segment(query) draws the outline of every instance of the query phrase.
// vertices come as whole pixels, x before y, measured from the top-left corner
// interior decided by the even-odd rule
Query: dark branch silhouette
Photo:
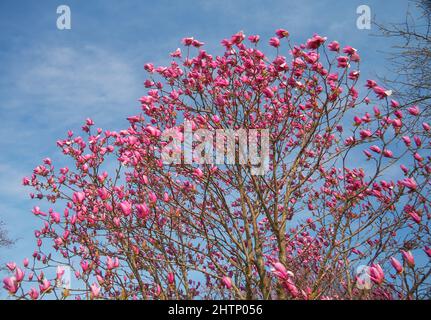
[[[385,76],[383,79],[386,84],[394,89],[396,97],[405,105],[412,105],[420,103],[425,104],[430,103],[431,99],[431,0],[411,0],[404,22],[385,24],[376,23],[382,36],[393,38],[397,43],[393,46],[393,50],[388,54],[390,63],[389,75]],[[431,115],[431,108],[428,107],[423,111],[423,116],[428,117]]]
[[[14,242],[10,239],[9,238],[7,234],[7,231],[3,228],[4,224],[1,220],[0,223],[0,247],[5,247],[9,246]]]

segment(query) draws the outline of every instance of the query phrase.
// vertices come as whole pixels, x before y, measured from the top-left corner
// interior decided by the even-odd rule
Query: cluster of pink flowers
[[[69,131],[66,138],[56,142],[64,155],[73,161],[73,165],[56,169],[49,158],[35,168],[32,175],[23,179],[23,184],[33,188],[32,198],[44,202],[33,208],[32,214],[42,221],[41,229],[35,231],[36,248],[30,260],[25,259],[22,269],[13,263],[8,265],[11,275],[3,280],[4,288],[15,298],[72,297],[76,299],[184,299],[203,298],[270,299],[398,299],[418,298],[429,290],[430,248],[430,125],[422,120],[419,106],[403,106],[390,98],[391,92],[370,79],[360,88],[359,53],[353,47],[340,45],[316,34],[301,45],[291,45],[288,30],[278,29],[268,44],[277,49],[277,56],[272,61],[257,46],[261,37],[240,32],[222,41],[225,53],[215,57],[203,49],[204,43],[191,37],[182,39],[188,55],[178,49],[171,53],[172,62],[167,66],[144,65],[149,77],[144,83],[148,93],[140,98],[141,112],[128,118],[129,127],[119,131],[101,130],[90,118],[84,123],[82,136]],[[191,121],[194,129],[270,129],[269,171],[263,176],[250,175],[252,164],[215,166],[210,164],[164,165],[160,155],[167,142],[162,139],[162,131],[173,128],[183,138],[185,120]],[[354,266],[368,265],[372,289],[363,290],[358,286]],[[77,288],[63,288],[64,269],[56,267],[61,264],[70,267]],[[411,130],[410,122],[423,123]],[[401,253],[403,264],[396,259]]]

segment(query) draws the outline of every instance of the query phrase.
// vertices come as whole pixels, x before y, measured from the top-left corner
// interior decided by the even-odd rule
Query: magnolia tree
[[[35,190],[30,196],[40,202],[31,212],[43,222],[35,233],[37,249],[22,264],[9,263],[10,276],[4,279],[4,287],[12,297],[19,299],[68,298],[85,299],[418,299],[430,297],[431,252],[430,245],[430,125],[425,122],[412,129],[403,124],[421,114],[421,108],[415,105],[406,110],[390,97],[391,93],[372,80],[358,83],[360,57],[356,49],[316,35],[300,45],[291,45],[288,31],[280,29],[270,41],[272,59],[258,49],[259,35],[245,36],[242,32],[222,41],[225,53],[215,57],[202,49],[203,43],[192,38],[183,39],[184,48],[171,53],[172,61],[168,66],[144,65],[149,74],[145,83],[148,93],[140,99],[142,111],[128,118],[130,126],[120,131],[103,131],[88,118],[80,136],[70,131],[65,139],[57,141],[58,148],[73,162],[69,167],[55,168],[50,159],[45,159],[23,183]]]

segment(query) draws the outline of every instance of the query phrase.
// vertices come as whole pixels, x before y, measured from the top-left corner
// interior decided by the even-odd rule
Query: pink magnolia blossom
[[[112,258],[108,256],[107,259],[106,265],[108,270],[111,270],[115,268],[119,267],[119,259],[116,257]]]
[[[132,211],[132,207],[131,203],[127,201],[124,201],[120,203],[119,206],[121,210],[125,217],[130,215]]]
[[[168,275],[168,282],[169,284],[173,284],[175,280],[175,278],[174,273],[170,272]]]
[[[93,283],[90,287],[91,291],[91,295],[93,299],[98,298],[100,294],[101,288],[97,285],[99,284]]]
[[[24,272],[19,268],[17,267],[15,270],[15,279],[18,283],[22,282],[25,276],[25,272]]]
[[[149,214],[150,211],[148,207],[145,203],[141,204],[136,205],[137,213],[138,211],[138,216],[141,218],[146,218]]]
[[[402,265],[396,258],[392,257],[390,259],[391,264],[393,267],[397,272],[399,274],[403,272],[403,268]]]
[[[39,293],[37,289],[33,288],[31,288],[29,292],[30,293],[28,293],[32,300],[37,300],[39,296]]]
[[[83,192],[75,192],[73,195],[73,202],[76,204],[82,204],[85,198],[85,193]]]
[[[15,294],[18,290],[18,284],[16,279],[14,278],[16,277],[7,277],[3,279],[3,287],[11,294]]]
[[[313,38],[307,40],[306,47],[308,49],[316,49],[325,42],[327,38],[326,37],[322,37],[316,34],[312,37]]]
[[[420,114],[420,110],[418,106],[414,106],[410,107],[407,109],[410,114],[416,116]]]
[[[6,267],[11,271],[14,271],[16,268],[17,267],[16,263],[12,262],[8,262],[10,263],[6,263]]]
[[[385,157],[392,158],[393,156],[393,152],[391,150],[385,149],[383,150],[383,154]]]
[[[406,146],[410,146],[411,144],[411,139],[407,136],[403,136],[402,139],[406,145]]]
[[[404,186],[410,189],[415,190],[417,188],[417,184],[415,180],[412,178],[406,178],[400,181],[400,183]]]
[[[252,35],[248,37],[248,40],[253,43],[258,43],[260,39],[259,35]]]
[[[405,262],[410,268],[413,268],[415,266],[415,262],[413,254],[409,251],[401,250],[402,255]]]
[[[47,216],[47,214],[41,211],[39,207],[37,206],[35,206],[32,211],[35,216],[39,216],[37,215],[43,216]]]
[[[347,68],[349,65],[349,58],[345,56],[339,56],[338,58],[337,56],[338,65],[336,65],[340,68]]]
[[[45,278],[41,281],[43,282],[39,285],[40,292],[42,293],[46,293],[50,291],[51,289],[51,285],[50,281]]]
[[[222,282],[224,286],[228,289],[231,289],[232,287],[232,281],[230,277],[226,276],[225,275],[222,279]]]
[[[199,168],[196,168],[194,171],[195,176],[199,178],[202,178],[204,175],[203,171]]]
[[[287,37],[289,36],[289,32],[287,30],[283,29],[277,29],[275,33],[276,33],[276,34],[280,39],[283,38]]]
[[[280,46],[280,41],[277,37],[273,37],[269,40],[269,44],[274,47],[276,47],[276,48]]]
[[[408,213],[413,220],[417,223],[420,224],[421,222],[421,216],[419,215],[414,211],[409,211]]]
[[[374,264],[369,268],[370,276],[371,280],[377,284],[380,285],[383,283],[385,277],[384,272],[380,265],[378,264]]]
[[[379,99],[383,99],[391,95],[391,92],[383,88],[378,86],[374,86],[373,89],[373,90]]]
[[[372,145],[370,148],[373,152],[380,153],[381,153],[381,149],[377,146],[376,145]]]
[[[338,52],[340,50],[340,46],[338,42],[336,41],[332,41],[329,45],[328,43],[328,48],[332,51]]]
[[[185,46],[191,46],[194,40],[194,38],[192,37],[186,37],[188,38],[184,38],[183,37],[182,42]]]

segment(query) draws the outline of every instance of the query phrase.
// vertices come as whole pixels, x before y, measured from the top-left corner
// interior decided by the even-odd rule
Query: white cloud
[[[115,115],[124,117],[130,113],[137,110],[139,94],[142,89],[142,81],[138,78],[139,72],[120,57],[115,54],[99,48],[88,46],[79,50],[68,47],[42,47],[23,52],[16,59],[16,64],[12,66],[9,77],[13,78],[15,98],[5,102],[5,108],[17,115],[24,112],[36,113],[42,116],[38,121],[49,120],[50,126],[56,126],[56,122],[61,121],[61,125],[81,123],[86,117],[91,116],[104,123],[111,123]]]

